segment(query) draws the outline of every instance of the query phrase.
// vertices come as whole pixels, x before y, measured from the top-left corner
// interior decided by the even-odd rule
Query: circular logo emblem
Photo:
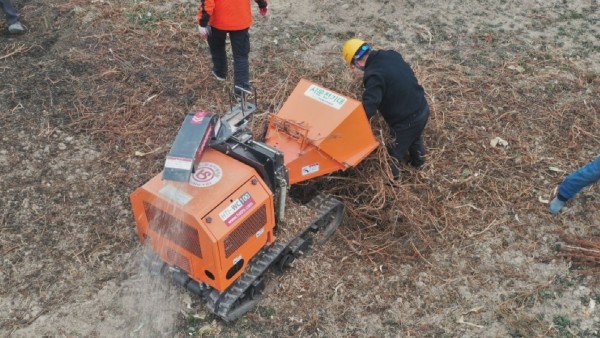
[[[189,182],[192,186],[201,187],[208,187],[213,185],[219,182],[223,176],[223,172],[220,166],[214,163],[210,162],[200,162],[194,174],[190,178]]]

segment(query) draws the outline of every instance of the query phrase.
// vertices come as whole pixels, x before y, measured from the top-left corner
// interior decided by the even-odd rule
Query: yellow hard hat
[[[364,41],[360,39],[356,38],[352,38],[354,39],[350,39],[345,42],[342,51],[343,57],[346,62],[348,65],[352,65],[352,63],[353,59],[361,47],[365,45],[367,46],[367,50],[366,48],[365,51],[368,51],[368,44]]]

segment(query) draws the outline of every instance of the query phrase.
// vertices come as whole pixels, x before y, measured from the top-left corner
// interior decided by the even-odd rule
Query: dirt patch
[[[303,336],[593,337],[600,335],[596,262],[577,259],[571,246],[595,248],[572,238],[596,238],[600,221],[600,195],[598,185],[585,189],[558,218],[547,214],[545,202],[564,175],[595,157],[600,149],[599,14],[597,1],[357,1],[273,1],[270,20],[257,19],[252,29],[252,77],[260,92],[261,110],[254,122],[258,131],[268,113],[277,111],[301,77],[353,97],[360,97],[360,82],[341,62],[340,47],[347,38],[358,36],[373,42],[376,48],[397,49],[411,63],[428,94],[433,113],[425,134],[429,150],[428,165],[421,171],[405,170],[401,184],[391,190],[378,176],[381,151],[368,158],[359,168],[314,182],[318,187],[343,199],[349,210],[346,221],[329,244],[298,261],[287,274],[271,276],[271,291],[257,309],[235,323],[225,324],[208,313],[199,299],[163,280],[148,276],[139,269],[140,254],[128,199],[131,192],[161,170],[163,159],[185,113],[198,109],[226,111],[231,83],[212,81],[207,46],[197,39],[193,22],[198,3],[186,1],[16,1],[28,33],[11,37],[1,25],[0,46],[0,191],[0,336],[162,336],[166,335]],[[386,133],[380,120],[373,125],[378,138]],[[496,136],[508,141],[506,146],[490,146]]]

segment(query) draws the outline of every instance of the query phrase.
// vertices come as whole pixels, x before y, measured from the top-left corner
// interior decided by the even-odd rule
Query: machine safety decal
[[[203,154],[207,144],[209,140],[213,136],[212,131],[213,127],[214,126],[210,125],[207,130],[204,136],[204,138],[202,142],[198,148],[196,155],[196,161],[199,161]]]
[[[223,172],[222,168],[218,165],[214,163],[210,162],[200,162],[197,167],[195,173],[192,174],[189,181],[189,184],[196,187],[208,187],[213,185],[219,182],[223,176]]]
[[[189,201],[193,199],[194,198],[190,195],[181,190],[180,190],[169,184],[159,190],[159,193],[165,197],[181,205],[186,205]]]
[[[224,223],[228,226],[232,225],[234,223],[238,220],[255,205],[255,202],[251,196],[250,193],[246,192],[222,211],[219,214],[219,216]]]
[[[302,167],[301,171],[303,176],[309,175],[313,173],[317,172],[320,170],[320,166],[319,163],[315,163],[313,164],[312,164]]]
[[[190,170],[192,166],[192,159],[179,157],[171,156],[166,156],[165,168],[177,169]]]
[[[265,230],[264,226],[263,228],[260,229],[256,234],[256,238],[259,238],[263,233],[264,235]]]
[[[344,97],[328,90],[317,86],[313,84],[305,91],[304,95],[330,106],[338,110],[347,102],[347,98]]]

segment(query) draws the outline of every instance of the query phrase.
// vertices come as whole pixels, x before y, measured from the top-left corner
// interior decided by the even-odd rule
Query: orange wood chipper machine
[[[315,233],[325,239],[332,235],[342,221],[344,209],[343,203],[321,193],[308,203],[317,216],[290,239],[278,240],[278,229],[285,226],[285,202],[290,185],[355,166],[378,147],[361,103],[302,79],[277,114],[271,114],[264,142],[254,140],[248,123],[256,109],[256,101],[250,103],[245,92],[224,116],[201,112],[187,114],[165,161],[164,170],[130,195],[139,238],[146,248],[145,261],[152,272],[168,275],[179,284],[204,298],[210,311],[227,321],[235,320],[257,304],[264,289],[264,275],[271,266],[285,268],[312,243]]]

